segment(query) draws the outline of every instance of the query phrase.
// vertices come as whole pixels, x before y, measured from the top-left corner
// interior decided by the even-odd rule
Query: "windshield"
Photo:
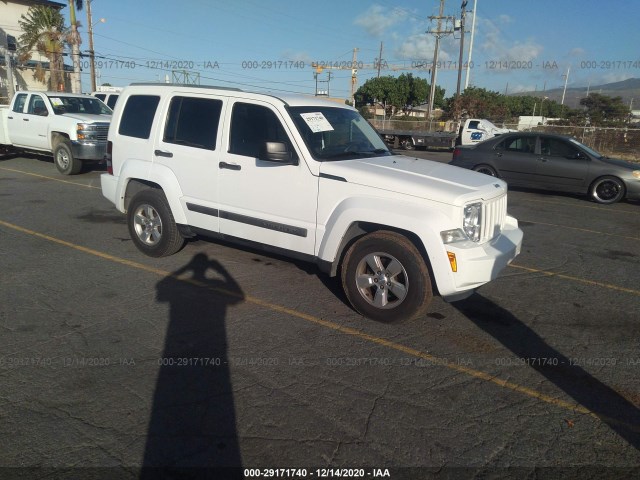
[[[581,143],[575,139],[571,138],[568,140],[578,146],[584,150],[590,155],[597,158],[601,158],[604,156],[603,155]]]
[[[50,95],[49,98],[55,114],[59,115],[67,113],[76,113],[102,115],[112,115],[112,110],[96,98],[88,96],[79,96],[75,97],[67,96],[60,96]]]
[[[392,155],[374,128],[356,111],[343,108],[309,106],[311,107],[290,107],[289,110],[298,130],[310,152],[316,160],[327,161],[349,159],[376,156]]]

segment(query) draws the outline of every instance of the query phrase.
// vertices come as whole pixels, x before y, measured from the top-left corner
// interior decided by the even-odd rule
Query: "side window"
[[[517,136],[507,138],[496,147],[496,149],[512,152],[527,153],[535,153],[535,145],[536,137],[521,137]]]
[[[256,158],[260,156],[261,149],[266,142],[282,142],[286,143],[290,151],[294,151],[291,143],[280,121],[274,112],[268,108],[258,105],[243,103],[236,103],[233,108],[231,122],[230,140],[229,153],[247,156]]]
[[[48,114],[44,101],[39,95],[32,95],[29,101],[27,113],[36,115],[40,115],[44,116]]]
[[[127,99],[120,123],[118,133],[122,135],[145,139],[149,138],[155,113],[160,100],[160,96],[144,95],[133,95]]]
[[[476,120],[477,121],[470,121],[468,127],[470,129],[478,129],[479,125],[480,122]]]
[[[168,143],[172,143],[206,149],[215,150],[218,127],[222,105],[222,100],[176,96],[171,101],[163,141]]]
[[[27,94],[18,94],[14,103],[13,110],[14,112],[18,113],[22,113],[24,109],[25,101],[26,103]]]
[[[95,94],[95,97],[99,99],[104,102],[106,97],[106,94]]]
[[[113,95],[110,95],[106,102],[108,106],[112,109],[114,108],[116,103],[119,96],[120,95],[115,94],[111,94]]]
[[[553,138],[549,138],[541,137],[541,155],[564,157],[565,158],[575,158],[580,151],[563,140]]]

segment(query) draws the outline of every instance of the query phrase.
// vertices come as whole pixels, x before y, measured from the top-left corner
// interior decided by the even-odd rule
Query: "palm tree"
[[[62,14],[56,9],[42,5],[37,5],[29,8],[27,14],[21,16],[19,23],[23,33],[20,37],[20,52],[19,57],[21,61],[29,60],[34,49],[49,60],[50,80],[50,90],[58,90],[63,76],[63,55],[66,31]],[[44,82],[43,78],[38,79]]]
[[[80,67],[80,54],[79,47],[81,43],[81,38],[78,29],[79,23],[76,18],[76,10],[82,10],[84,4],[83,0],[68,0],[70,14],[71,30],[67,38],[67,41],[72,49],[72,56],[74,71],[72,86],[72,93],[81,93],[82,87],[81,88]]]

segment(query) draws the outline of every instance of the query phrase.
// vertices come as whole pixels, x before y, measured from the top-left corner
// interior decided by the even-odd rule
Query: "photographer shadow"
[[[156,287],[158,302],[167,302],[170,307],[170,317],[154,395],[140,479],[171,478],[234,478],[234,472],[240,472],[242,463],[236,428],[236,420],[232,385],[227,357],[227,346],[225,320],[228,307],[242,301],[244,297],[241,288],[221,264],[200,252],[186,265],[160,281]]]
[[[594,377],[583,368],[551,346],[533,330],[509,312],[477,293],[467,299],[452,304],[457,310],[512,352],[514,357],[521,359],[531,368],[537,371],[569,396],[579,405],[590,411],[592,415],[608,426],[637,450],[640,450],[640,409],[613,389]],[[543,359],[552,360],[544,363]]]

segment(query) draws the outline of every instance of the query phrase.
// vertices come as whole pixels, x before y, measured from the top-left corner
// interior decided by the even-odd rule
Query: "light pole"
[[[97,90],[96,80],[95,57],[94,45],[93,40],[93,26],[98,23],[106,23],[106,18],[101,18],[94,23],[92,22],[91,5],[91,0],[87,0],[86,3],[89,43],[90,64],[91,82],[91,91],[93,92]]]

